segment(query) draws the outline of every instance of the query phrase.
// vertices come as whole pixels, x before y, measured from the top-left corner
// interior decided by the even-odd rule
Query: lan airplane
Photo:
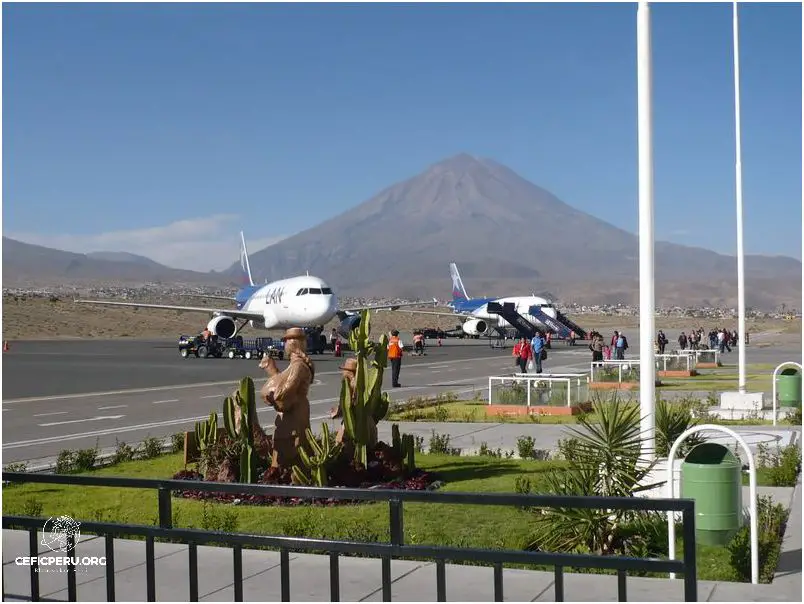
[[[234,337],[247,323],[258,329],[284,329],[294,327],[320,328],[337,316],[340,321],[338,332],[345,337],[360,325],[359,311],[365,309],[386,309],[395,310],[401,306],[418,306],[422,303],[409,303],[377,305],[343,309],[339,309],[336,296],[324,280],[310,275],[298,276],[256,286],[252,278],[244,236],[241,231],[241,252],[240,261],[244,276],[248,283],[231,298],[219,296],[204,296],[212,298],[231,300],[235,302],[236,308],[216,308],[93,300],[76,300],[80,303],[174,310],[212,314],[207,327],[212,334],[224,338]],[[243,321],[238,327],[237,321]]]
[[[531,315],[529,310],[533,306],[539,306],[548,317],[556,318],[556,310],[554,305],[544,298],[536,296],[519,296],[480,298],[473,299],[468,295],[463,283],[456,264],[450,262],[450,272],[452,280],[452,301],[447,304],[453,311],[452,313],[433,311],[414,310],[406,311],[427,314],[432,314],[444,316],[457,316],[467,319],[461,326],[465,334],[472,336],[480,336],[486,334],[490,328],[501,330],[514,327],[500,315],[488,312],[488,302],[495,302],[501,304],[513,302],[516,312],[535,325],[543,325],[543,321]]]

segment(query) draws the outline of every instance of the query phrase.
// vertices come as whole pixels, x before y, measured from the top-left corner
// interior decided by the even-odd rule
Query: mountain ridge
[[[596,287],[618,279],[623,285],[610,293],[627,303],[638,298],[638,236],[570,206],[550,192],[495,161],[462,153],[426,167],[421,173],[391,185],[365,201],[333,217],[249,256],[254,277],[271,280],[306,271],[321,275],[343,290],[363,294],[400,295],[440,279],[442,292],[449,286],[447,264],[456,261],[465,279],[477,279],[490,284],[514,279],[539,281],[521,285],[519,290],[549,289],[561,296],[578,289],[578,282],[588,283],[586,297],[593,301]],[[699,247],[656,241],[657,301],[660,293],[669,303],[688,298],[692,304],[711,299],[728,300],[737,259]],[[781,281],[769,291],[751,293],[757,304],[773,304],[774,293],[788,302],[800,299],[801,261],[785,256],[747,255],[746,278],[764,289]],[[667,295],[667,283],[681,286],[680,295]],[[704,285],[708,295],[698,297],[692,284]],[[400,236],[397,250],[389,249],[392,234]],[[517,253],[516,241],[529,242],[524,252]],[[227,272],[240,270],[235,263]]]

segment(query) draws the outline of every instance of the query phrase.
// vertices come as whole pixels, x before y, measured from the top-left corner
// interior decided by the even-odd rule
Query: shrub
[[[437,433],[433,429],[429,445],[429,452],[433,454],[460,455],[460,449],[454,448],[450,446],[451,437],[447,434],[442,435]]]
[[[529,494],[532,490],[532,486],[530,478],[526,475],[520,475],[515,478],[515,492],[521,494]]]
[[[152,459],[158,457],[162,454],[163,448],[162,440],[155,437],[147,437],[142,442],[140,446],[140,459]]]
[[[118,441],[117,440],[115,453],[113,454],[112,461],[113,464],[121,463],[133,460],[136,455],[136,449],[124,442]]]
[[[230,533],[236,531],[238,523],[238,517],[236,511],[213,505],[205,501],[203,502],[202,513],[201,526],[204,530],[226,532]]]
[[[793,412],[787,415],[783,421],[790,424],[795,425],[802,426],[802,410],[800,407],[796,407]]]
[[[62,450],[58,454],[54,470],[55,474],[62,474],[78,472],[84,472],[93,469],[98,460],[99,453],[99,449],[96,443],[96,448],[90,448],[73,451],[74,450]]]
[[[770,496],[765,496],[757,498],[757,518],[759,561],[759,578],[761,583],[770,583],[778,565],[781,546],[781,541],[788,515],[787,510],[780,504],[774,504]],[[751,581],[751,563],[750,526],[746,525],[742,527],[732,539],[728,546],[730,557],[730,564],[740,581]]]
[[[437,404],[434,409],[433,416],[436,422],[446,422],[449,416],[447,409],[441,404]]]
[[[798,445],[790,445],[779,450],[779,453],[772,453],[765,444],[758,444],[757,466],[765,471],[768,480],[772,486],[777,486],[792,487],[796,485],[798,476],[801,469],[801,451]]]
[[[528,459],[533,457],[535,445],[535,438],[528,436],[519,436],[517,439],[517,448],[520,459]]]
[[[671,404],[659,398],[656,402],[655,422],[656,430],[655,448],[657,456],[664,457],[668,456],[673,443],[687,430],[698,424],[700,420],[693,417],[692,409],[696,399],[685,399]],[[678,454],[683,458],[692,448],[705,441],[698,432],[686,438],[678,450]]]
[[[182,452],[184,449],[184,440],[185,436],[184,433],[174,433],[171,437],[171,451],[174,453]]]
[[[28,498],[24,503],[21,511],[21,515],[25,516],[38,517],[42,515],[43,505],[38,499],[32,498]]]

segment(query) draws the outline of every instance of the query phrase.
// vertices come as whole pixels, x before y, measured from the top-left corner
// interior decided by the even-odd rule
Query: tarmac
[[[220,406],[242,376],[251,375],[259,389],[264,375],[255,361],[219,359],[182,359],[174,342],[125,340],[85,341],[15,342],[13,352],[3,354],[3,461],[29,460],[47,466],[61,449],[97,446],[110,452],[118,439],[136,443],[147,436],[165,437],[190,428]],[[512,373],[511,349],[491,349],[486,341],[446,341],[444,347],[429,346],[425,357],[406,356],[401,373],[402,388],[388,390],[395,401],[449,391],[468,396],[486,394],[488,376]],[[700,601],[801,601],[801,486],[794,489],[759,489],[792,509],[778,571],[771,586],[699,581]],[[484,443],[491,449],[515,450],[518,436],[533,436],[537,449],[554,450],[559,439],[569,436],[569,426],[545,424],[444,423],[410,422],[399,425],[403,431],[423,436],[426,446],[433,432],[450,435],[450,445],[471,455]],[[156,544],[157,600],[189,600],[187,546],[160,543]],[[302,601],[329,601],[329,558],[304,554],[291,554],[291,599]],[[244,554],[245,600],[279,600],[280,581],[278,553],[248,550]],[[232,601],[230,551],[221,548],[199,547],[199,598],[208,601]],[[144,543],[137,541],[116,540],[117,600],[145,601]],[[435,601],[435,565],[421,562],[396,561],[392,562],[394,601]],[[341,557],[341,600],[381,600],[379,560]],[[311,412],[314,428],[327,420],[340,386],[339,360],[328,354],[314,357],[317,379],[311,390]],[[490,568],[446,565],[448,600],[490,601],[494,592]],[[27,568],[16,566],[14,556],[27,553],[27,536],[15,531],[3,531],[4,589],[9,600],[28,598],[29,580]],[[507,569],[504,574],[505,600],[553,601],[554,574]],[[566,601],[617,601],[616,577],[567,573],[564,580]],[[640,601],[682,601],[682,581],[628,577],[628,599]],[[584,345],[569,348],[559,343],[550,352],[544,370],[557,373],[589,370],[590,353]],[[783,446],[800,440],[800,427],[736,426],[754,451],[759,443]],[[776,363],[801,357],[800,346],[748,347],[748,363]],[[79,600],[106,600],[102,569],[92,568],[78,578]],[[66,579],[57,573],[41,573],[43,597],[66,601]],[[81,555],[91,555],[102,550],[102,541],[89,537],[79,547]],[[275,414],[270,408],[260,408],[261,424],[269,426]],[[638,336],[629,334],[632,347],[629,358],[638,356]],[[390,439],[390,422],[380,424],[380,439]]]

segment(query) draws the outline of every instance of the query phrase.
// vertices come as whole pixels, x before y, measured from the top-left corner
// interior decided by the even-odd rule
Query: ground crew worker
[[[424,352],[424,338],[423,334],[419,333],[415,333],[413,337],[414,347],[414,351],[417,355],[421,356]]]
[[[404,346],[399,337],[399,330],[392,330],[388,345],[388,358],[390,361],[392,369],[392,387],[400,387],[399,379],[403,350]]]
[[[209,327],[205,327],[202,333],[202,336],[204,340],[209,340],[210,336],[210,330],[207,328]]]

